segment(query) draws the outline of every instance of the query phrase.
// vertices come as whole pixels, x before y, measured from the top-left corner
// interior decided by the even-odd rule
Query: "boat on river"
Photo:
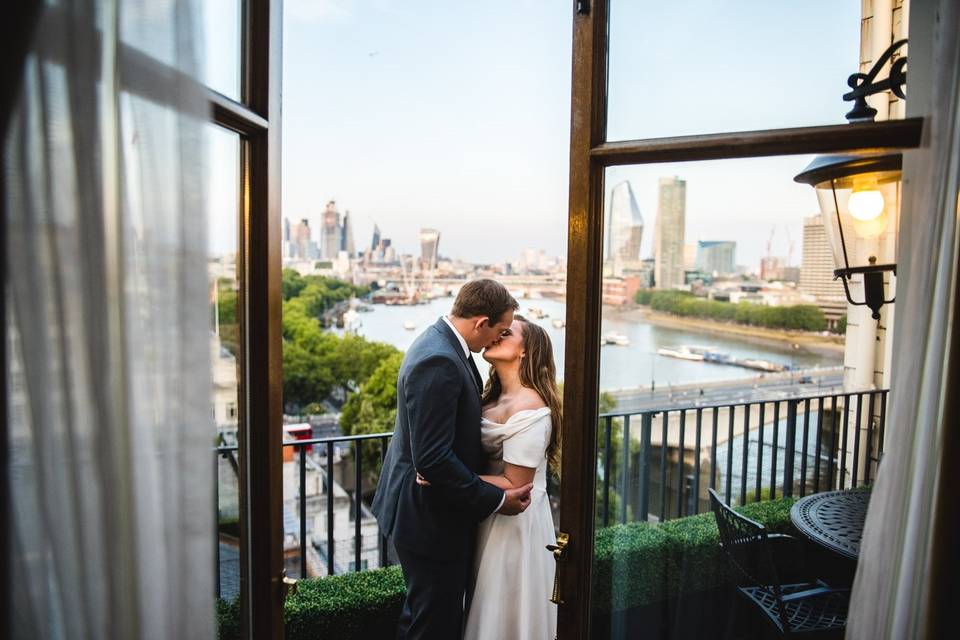
[[[608,333],[601,337],[601,345],[629,346],[630,342],[629,338],[625,335],[616,333]]]
[[[660,347],[657,351],[658,355],[692,361],[702,361],[706,358],[703,353],[696,353],[686,346],[682,346],[678,347]]]
[[[565,328],[565,319],[556,318],[552,320],[553,327],[558,329]]]

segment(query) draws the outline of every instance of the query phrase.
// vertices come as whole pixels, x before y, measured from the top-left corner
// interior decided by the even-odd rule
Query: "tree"
[[[397,380],[403,356],[401,352],[397,351],[381,361],[357,391],[350,394],[340,416],[340,427],[345,435],[354,435],[389,432],[394,430],[397,410]],[[382,449],[382,443],[378,440],[366,441],[362,447],[362,464],[368,483],[380,473]]]

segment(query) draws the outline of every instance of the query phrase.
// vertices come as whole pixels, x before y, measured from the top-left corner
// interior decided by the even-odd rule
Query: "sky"
[[[351,211],[357,248],[367,247],[375,222],[402,252],[417,253],[420,226],[441,230],[440,254],[483,264],[518,258],[524,248],[544,249],[548,255],[565,255],[568,194],[572,1],[550,0],[400,2],[393,0],[285,0],[284,25],[283,132],[283,216],[295,220],[306,217],[316,229],[324,203],[334,198],[340,211]],[[846,77],[858,69],[860,0],[679,0],[675,1],[611,0],[608,139],[615,140],[844,122]],[[656,217],[656,183],[659,176],[676,175],[687,180],[687,241],[736,239],[739,263],[757,264],[774,229],[773,254],[787,255],[789,234],[795,244],[795,262],[799,261],[803,217],[818,211],[813,190],[791,182],[810,158],[788,158],[611,168],[605,181],[608,192],[619,180],[630,179],[647,225],[645,254]],[[210,13],[208,42],[215,60],[232,47],[233,19],[219,10]]]

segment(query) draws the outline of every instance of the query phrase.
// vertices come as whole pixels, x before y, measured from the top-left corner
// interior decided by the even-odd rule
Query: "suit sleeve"
[[[434,486],[429,488],[447,499],[453,506],[470,514],[478,521],[488,517],[502,502],[504,493],[501,489],[484,482],[458,459],[453,451],[458,399],[463,381],[455,363],[445,356],[435,356],[419,362],[408,371],[404,383],[404,399],[409,420],[412,459],[416,470]]]

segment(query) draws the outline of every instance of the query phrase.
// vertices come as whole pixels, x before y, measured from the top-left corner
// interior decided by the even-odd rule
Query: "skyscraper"
[[[629,181],[623,181],[615,186],[611,193],[610,204],[607,215],[607,240],[605,250],[605,259],[613,263],[634,262],[639,261],[643,228],[643,219]]]
[[[438,259],[438,249],[440,232],[434,229],[422,228],[420,232],[421,252],[422,250],[421,261],[422,268],[432,270],[436,268]]]
[[[663,290],[684,285],[684,266],[683,259],[685,227],[685,204],[686,182],[676,177],[664,177],[659,180],[658,208],[655,229],[654,251],[655,267],[655,285]]]
[[[379,248],[381,236],[381,233],[378,226],[375,223],[373,230],[371,246],[370,247],[371,251],[375,251]]]
[[[353,233],[353,226],[351,217],[349,211],[346,211],[343,218],[340,250],[347,252],[349,257],[351,258],[355,257],[355,247]]]
[[[828,241],[821,214],[804,218],[802,256],[799,288],[804,293],[814,295],[817,299],[817,304],[829,320],[833,321],[846,313],[847,307],[843,284],[838,280],[834,280],[833,272],[835,268],[833,254]]]
[[[320,257],[327,260],[334,260],[341,248],[342,240],[342,230],[340,220],[340,215],[336,208],[335,201],[330,200],[326,205],[322,217],[321,230]]]
[[[306,259],[309,257],[309,253],[311,238],[311,231],[307,219],[302,219],[300,223],[294,225],[291,231],[291,258]]]
[[[696,255],[696,268],[701,272],[718,275],[735,273],[735,263],[736,241],[698,241]]]

